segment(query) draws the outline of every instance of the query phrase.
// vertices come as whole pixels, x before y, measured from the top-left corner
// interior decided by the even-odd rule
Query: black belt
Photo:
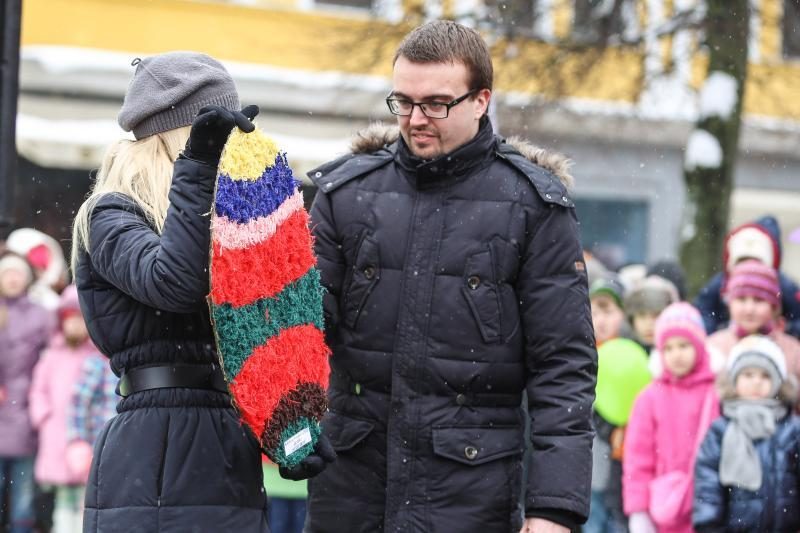
[[[209,365],[197,364],[195,365],[164,365],[134,368],[124,373],[119,382],[117,393],[123,397],[146,390],[169,388],[186,388],[216,390],[222,392],[228,392],[226,383],[221,368],[214,364]]]

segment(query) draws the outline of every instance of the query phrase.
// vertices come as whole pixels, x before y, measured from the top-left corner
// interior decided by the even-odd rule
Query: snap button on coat
[[[473,460],[477,457],[478,453],[478,449],[473,446],[467,446],[464,451],[466,459]]]
[[[467,281],[469,288],[473,290],[476,290],[480,284],[481,280],[478,276],[470,276]]]

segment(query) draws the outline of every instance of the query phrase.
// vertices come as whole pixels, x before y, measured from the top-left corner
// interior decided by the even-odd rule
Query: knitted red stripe
[[[259,299],[275,296],[288,284],[302,277],[315,263],[310,232],[308,228],[308,214],[304,209],[296,212],[283,223],[272,237],[253,246],[241,249],[221,249],[217,242],[212,242],[213,250],[211,266],[211,297],[214,304],[229,303],[237,307],[253,303]]]
[[[330,352],[325,342],[323,332],[311,325],[303,325],[286,329],[263,345],[255,349],[243,366],[230,388],[243,420],[253,431],[255,435],[261,437],[268,421],[284,395],[288,395],[300,382],[315,383],[327,389],[329,373],[328,357]]]

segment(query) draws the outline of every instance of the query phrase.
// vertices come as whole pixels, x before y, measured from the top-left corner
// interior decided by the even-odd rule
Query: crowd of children
[[[684,301],[684,282],[678,266],[662,263],[656,268],[635,265],[613,272],[600,267],[591,279],[590,294],[599,365],[594,418],[596,430],[591,513],[583,532],[593,532],[800,531],[800,420],[797,416],[797,383],[800,376],[799,306],[797,285],[779,270],[781,253],[778,223],[771,217],[766,217],[736,228],[727,237],[721,273],[700,292],[693,305]]]
[[[776,220],[766,217],[734,229],[727,238],[721,273],[700,292],[693,306],[685,301],[685,286],[679,266],[665,261],[648,268],[637,264],[613,273],[595,261],[588,262],[590,296],[599,363],[595,406],[591,513],[584,532],[800,531],[800,418],[796,417],[800,371],[800,288],[780,269],[780,236]],[[115,414],[117,378],[87,335],[74,286],[67,286],[63,256],[50,237],[26,228],[10,235],[0,254],[0,424],[0,528],[16,533],[51,530],[57,533],[81,531],[83,489],[91,463],[92,447],[104,425]],[[270,522],[280,531],[301,531],[304,514],[305,485],[276,479],[271,465],[265,464],[265,479],[274,485]],[[48,508],[47,495],[52,494],[53,504]]]
[[[66,264],[60,246],[50,237],[28,227],[11,233],[0,252],[0,402],[0,529],[15,533],[50,530],[56,533],[82,532],[83,487],[87,480],[92,451],[91,442],[99,429],[114,413],[116,398],[114,391],[115,381],[105,358],[100,355],[90,340],[79,306],[76,287],[66,285]],[[95,377],[98,371],[103,378],[103,388],[98,390]],[[84,399],[83,390],[93,390],[91,399]],[[81,439],[86,445],[79,451]]]

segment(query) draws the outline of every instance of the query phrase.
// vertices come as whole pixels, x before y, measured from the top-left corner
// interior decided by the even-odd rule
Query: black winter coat
[[[588,303],[586,278],[573,203],[558,178],[494,136],[487,120],[471,143],[427,164],[410,155],[401,139],[385,146],[383,134],[365,134],[366,152],[348,155],[309,174],[320,189],[311,211],[318,261],[327,291],[325,306],[328,339],[332,349],[330,409],[322,424],[338,453],[338,460],[309,484],[308,532],[372,532],[379,531],[484,533],[518,531],[524,514],[578,524],[588,515],[591,470],[592,412],[597,361]],[[533,451],[527,478],[523,480],[522,454],[529,438]],[[532,433],[524,435],[523,391],[527,391]],[[535,162],[550,157],[526,145]]]
[[[173,388],[137,392],[120,401],[117,415],[104,429],[97,441],[86,496],[84,532],[215,532],[228,531],[261,533],[267,531],[260,451],[256,440],[240,423],[227,394],[209,390]],[[176,161],[166,222],[160,237],[131,198],[118,194],[105,195],[90,214],[90,250],[81,252],[76,274],[81,305],[92,340],[109,359],[117,376],[136,367],[169,363],[218,363],[206,299],[208,292],[209,228],[215,168],[183,158]]]
[[[716,420],[709,429],[699,451],[695,468],[695,483],[693,513],[693,525],[699,531],[757,532],[797,532],[800,527],[800,419],[793,414],[779,422],[776,431],[771,438],[756,441],[756,449],[762,465],[763,479],[761,488],[756,492],[734,487],[722,487],[719,478],[719,465],[723,436],[729,420],[723,417]]]

